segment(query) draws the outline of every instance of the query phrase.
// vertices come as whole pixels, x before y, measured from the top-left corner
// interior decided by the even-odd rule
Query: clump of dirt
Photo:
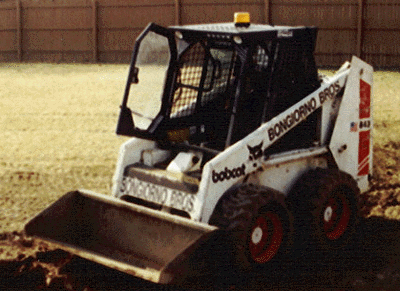
[[[23,233],[16,232],[0,234],[0,290],[4,291],[27,290],[69,291],[76,290],[88,291],[101,290],[143,290],[167,289],[162,287],[107,268],[74,256],[69,253],[59,249],[48,243],[25,236]]]
[[[23,233],[14,232],[0,234],[0,290],[7,290],[76,290],[68,280],[68,276],[60,272],[62,266],[69,262],[72,259],[70,254],[43,242],[26,237]]]
[[[390,141],[374,146],[374,157],[373,176],[370,182],[370,190],[360,196],[361,214],[366,217],[373,216],[382,217],[395,220],[400,220],[400,157],[398,153],[400,146],[400,142]]]

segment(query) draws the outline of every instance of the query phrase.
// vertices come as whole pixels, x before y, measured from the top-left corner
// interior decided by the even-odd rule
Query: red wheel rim
[[[278,252],[283,240],[283,229],[281,221],[279,216],[272,212],[267,212],[258,217],[255,221],[252,228],[250,233],[249,244],[249,249],[251,257],[256,263],[262,264],[267,262],[271,260]]]
[[[328,239],[335,240],[341,237],[345,232],[349,224],[351,213],[348,201],[343,193],[338,193],[329,199],[324,209],[323,216],[323,225],[325,233]]]

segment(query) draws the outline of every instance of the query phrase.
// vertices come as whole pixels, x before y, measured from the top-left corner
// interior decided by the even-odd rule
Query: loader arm
[[[351,64],[351,69],[348,78],[341,106],[340,106],[335,124],[329,144],[330,149],[339,169],[346,172],[352,176],[357,182],[361,192],[367,191],[369,187],[368,179],[372,172],[373,155],[372,154],[372,127],[373,129],[372,108],[373,68],[358,58],[353,57]]]

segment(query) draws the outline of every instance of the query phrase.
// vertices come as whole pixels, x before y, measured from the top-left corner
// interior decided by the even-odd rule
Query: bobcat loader
[[[360,192],[368,191],[368,179],[372,171],[372,113],[371,100],[373,68],[355,56],[331,77],[319,77],[314,59],[314,51],[317,34],[316,27],[273,26],[249,23],[248,15],[238,14],[234,23],[175,26],[166,28],[150,23],[136,40],[116,132],[120,135],[132,137],[121,146],[113,182],[112,197],[81,190],[68,193],[26,224],[26,234],[49,241],[78,256],[156,283],[173,283],[187,267],[192,269],[209,255],[205,252],[193,262],[197,250],[212,242],[226,242],[224,255],[230,255],[229,262],[243,270],[257,270],[283,260],[294,243],[302,241],[327,251],[339,249],[348,244],[357,224],[357,199]],[[212,260],[224,259],[213,255]]]

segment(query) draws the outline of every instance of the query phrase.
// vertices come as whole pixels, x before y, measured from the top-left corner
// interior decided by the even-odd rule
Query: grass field
[[[114,133],[128,69],[128,65],[108,65],[0,64],[0,139],[0,232],[21,230],[27,219],[68,191],[83,188],[106,194],[110,193],[111,181],[119,147],[127,138],[117,137]],[[400,162],[397,152],[400,147],[400,91],[400,74],[396,72],[375,72],[374,107],[375,128],[374,132],[376,180],[380,183],[389,183],[394,184],[400,182],[400,173],[398,169]]]
[[[125,139],[114,134],[128,67],[124,65],[63,65],[41,64],[1,64],[0,69],[0,122],[1,126],[0,163],[0,232],[20,229],[27,218],[68,191],[80,188],[90,189],[102,193],[109,193],[112,176],[119,146]]]

